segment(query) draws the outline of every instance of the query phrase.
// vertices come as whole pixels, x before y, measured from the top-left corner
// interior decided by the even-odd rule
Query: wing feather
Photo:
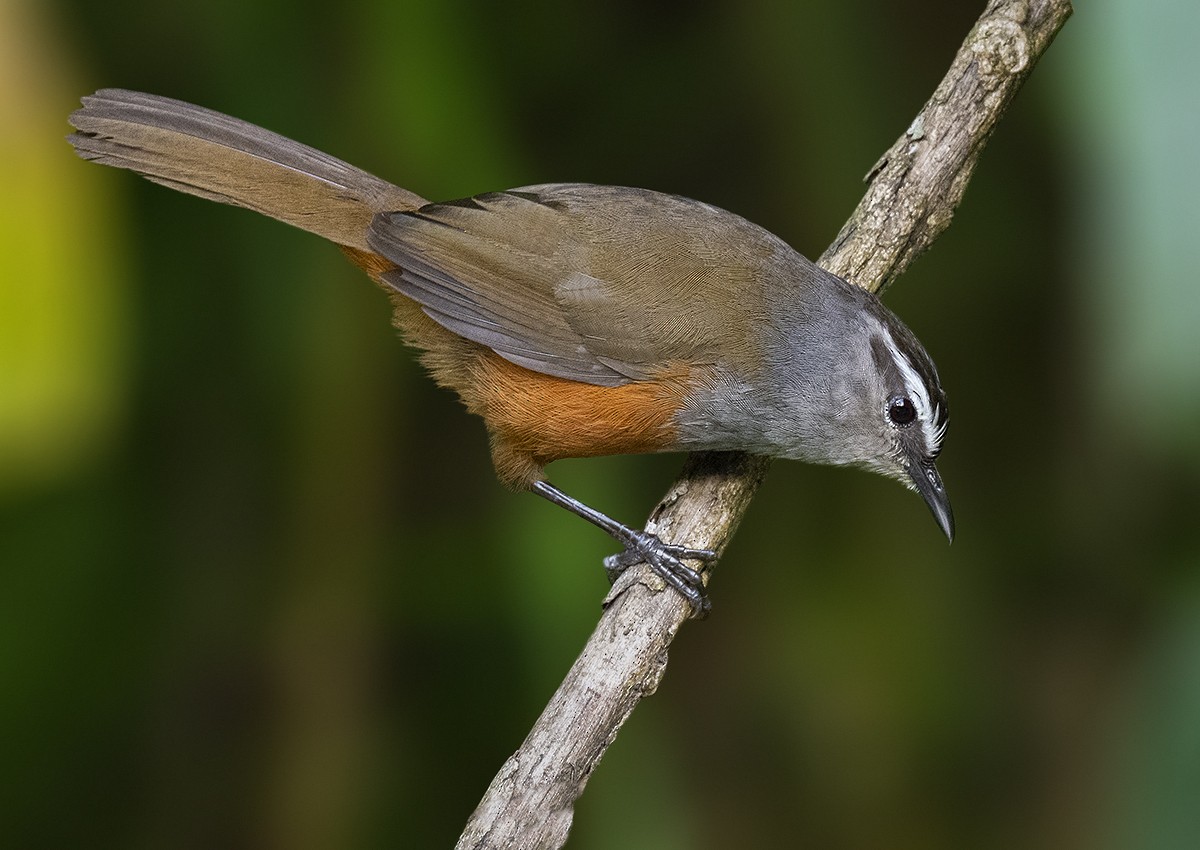
[[[492,349],[510,361],[545,374],[609,387],[648,378],[671,361],[699,365],[750,353],[754,337],[750,324],[764,316],[761,267],[781,250],[795,256],[781,241],[737,216],[708,205],[643,190],[555,183],[377,215],[368,233],[369,248],[395,263],[399,270],[383,274],[384,283],[420,303],[429,316],[453,332]],[[740,309],[721,311],[713,306],[737,298]]]

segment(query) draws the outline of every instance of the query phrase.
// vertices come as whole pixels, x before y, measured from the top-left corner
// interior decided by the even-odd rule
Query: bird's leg
[[[632,565],[643,562],[690,603],[694,616],[703,617],[709,612],[711,604],[704,592],[704,586],[700,573],[683,563],[684,559],[706,562],[714,560],[718,556],[713,550],[692,548],[665,543],[655,535],[645,531],[630,528],[570,496],[545,480],[538,480],[532,486],[532,491],[545,499],[570,511],[604,530],[625,547],[624,551],[606,558],[604,564],[612,580]]]

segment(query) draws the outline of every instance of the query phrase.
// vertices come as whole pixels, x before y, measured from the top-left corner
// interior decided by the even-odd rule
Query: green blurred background
[[[750,217],[816,257],[859,200],[862,176],[922,106],[983,4],[955,0],[568,4],[277,0],[165,4],[157,0],[0,0],[0,145],[5,177],[0,209],[0,834],[10,847],[450,847],[494,772],[517,745],[591,630],[606,586],[598,560],[614,547],[602,534],[532,497],[505,493],[492,477],[482,426],[424,378],[389,326],[386,300],[328,244],[252,214],[200,201],[76,160],[62,138],[79,96],[111,84],[180,97],[246,118],[336,154],[436,200],[540,181],[577,180],[646,186],[704,199]],[[886,297],[938,360],[954,419],[941,467],[958,514],[959,538],[947,548],[918,497],[869,474],[777,463],[712,585],[714,617],[683,629],[660,693],[640,707],[594,776],[578,808],[571,848],[1187,848],[1200,840],[1200,310],[1196,216],[1200,6],[1192,0],[1094,0],[1081,6],[1000,125],[952,227]],[[562,462],[550,471],[563,487],[623,519],[641,521],[681,462],[670,456]]]

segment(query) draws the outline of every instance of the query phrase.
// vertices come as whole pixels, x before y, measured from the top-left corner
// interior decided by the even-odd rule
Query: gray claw
[[[640,563],[647,563],[655,573],[684,597],[693,607],[693,616],[703,617],[708,614],[711,604],[704,592],[703,580],[699,572],[683,563],[684,558],[708,563],[716,559],[718,553],[707,549],[697,549],[663,542],[655,535],[642,531],[633,534],[624,551],[604,558],[604,565],[611,581],[615,581],[618,576],[631,566]]]

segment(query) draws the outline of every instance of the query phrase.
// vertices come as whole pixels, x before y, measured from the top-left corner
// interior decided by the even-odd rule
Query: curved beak
[[[949,541],[953,541],[955,528],[953,515],[948,497],[941,478],[933,462],[919,460],[910,462],[908,473],[916,490],[924,498],[941,530],[945,533]]]

